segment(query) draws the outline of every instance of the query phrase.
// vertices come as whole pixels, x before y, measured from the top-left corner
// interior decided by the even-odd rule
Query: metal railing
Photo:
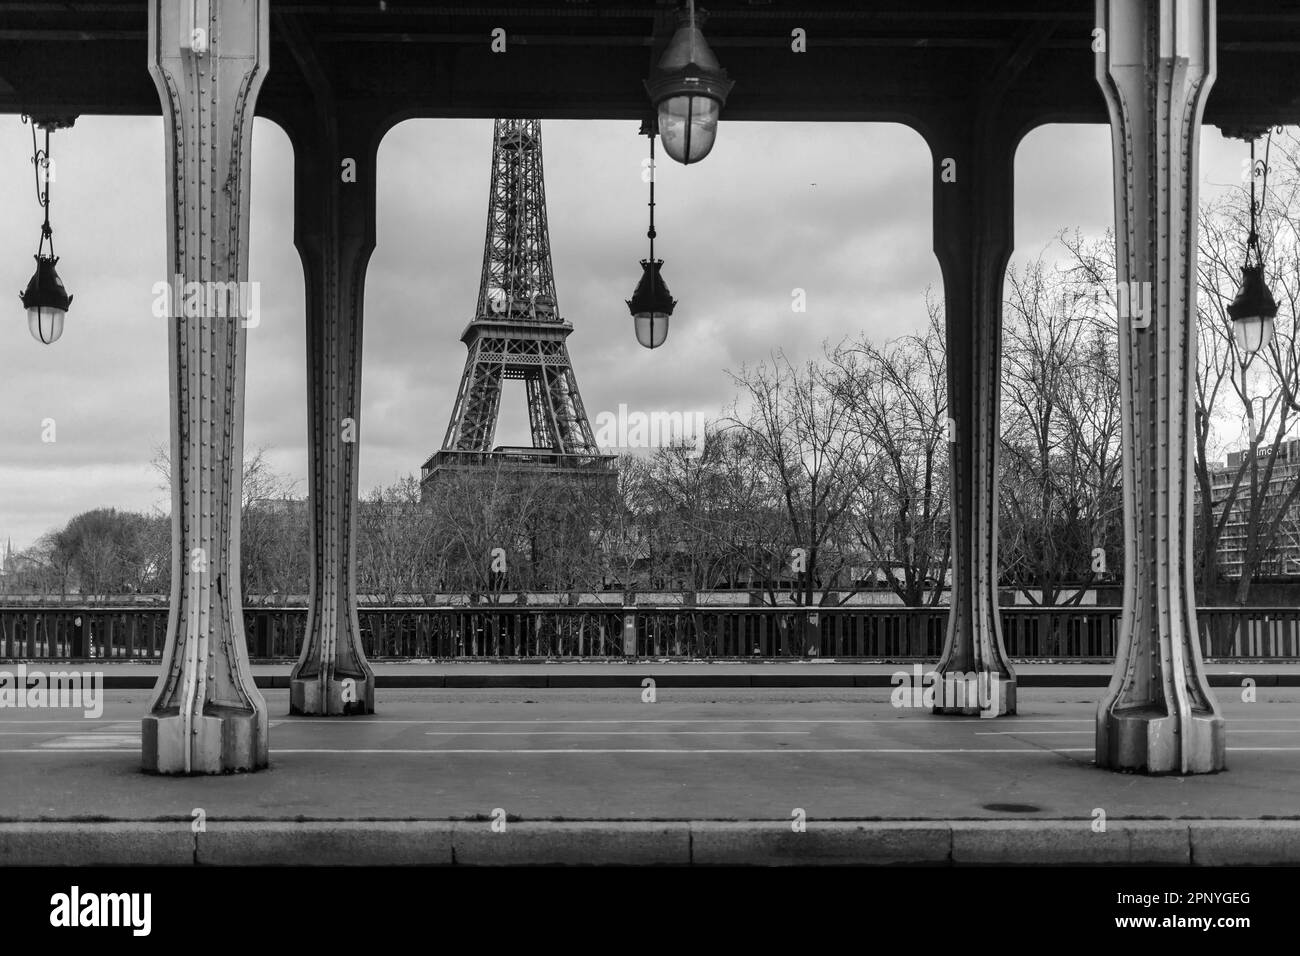
[[[363,645],[369,659],[506,659],[601,658],[762,659],[818,658],[896,660],[934,660],[943,651],[948,609],[865,606],[808,609],[785,607],[523,607],[482,605],[428,608],[362,608],[358,613]],[[161,607],[49,607],[0,607],[0,660],[157,660],[166,637],[168,609]],[[1119,607],[1088,606],[1067,608],[1009,607],[1002,610],[1003,639],[1009,657],[1028,660],[1111,660],[1118,640]],[[1198,611],[1202,654],[1208,658],[1300,659],[1300,608],[1203,608]],[[249,657],[267,661],[297,658],[308,617],[304,608],[249,607],[243,612]],[[624,630],[628,614],[632,620],[631,631]]]

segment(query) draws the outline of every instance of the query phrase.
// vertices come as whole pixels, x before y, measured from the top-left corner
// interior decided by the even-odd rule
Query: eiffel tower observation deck
[[[421,470],[424,489],[441,473],[499,466],[607,479],[613,478],[615,456],[601,454],[581,399],[566,341],[574,326],[562,318],[558,308],[547,225],[540,120],[496,119],[494,129],[491,181],[482,272],[475,316],[460,336],[469,352],[442,448],[428,459]],[[508,378],[525,381],[532,447],[494,446],[503,385]]]

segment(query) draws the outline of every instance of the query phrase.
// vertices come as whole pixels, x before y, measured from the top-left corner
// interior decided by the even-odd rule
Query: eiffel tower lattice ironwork
[[[491,180],[484,255],[476,313],[461,336],[469,351],[442,449],[427,461],[422,477],[427,481],[440,469],[484,464],[497,460],[549,468],[609,471],[615,458],[600,453],[579,392],[566,341],[574,327],[559,314],[550,249],[544,185],[540,120],[500,119],[495,120]],[[532,448],[493,448],[503,385],[506,379],[522,379],[525,383]]]

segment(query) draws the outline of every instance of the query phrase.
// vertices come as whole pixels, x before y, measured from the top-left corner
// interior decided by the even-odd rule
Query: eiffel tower
[[[495,120],[491,180],[484,255],[476,313],[460,337],[469,351],[442,449],[429,458],[422,470],[422,487],[426,490],[439,473],[502,464],[515,467],[612,478],[615,456],[601,455],[581,399],[565,341],[574,327],[559,315],[547,227],[540,124],[539,120],[501,119]],[[504,379],[521,379],[525,382],[532,447],[493,447]]]

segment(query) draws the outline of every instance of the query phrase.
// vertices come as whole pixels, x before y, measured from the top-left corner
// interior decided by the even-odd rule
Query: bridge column
[[[1225,724],[1205,680],[1200,654],[1192,568],[1191,406],[1196,365],[1196,290],[1198,143],[1203,105],[1215,75],[1215,1],[1195,0],[1132,3],[1127,0],[1098,0],[1097,17],[1106,48],[1096,56],[1096,73],[1110,110],[1114,165],[1124,490],[1125,564],[1123,605],[1114,674],[1098,709],[1096,733],[1097,766],[1150,773],[1205,773],[1225,769]]]
[[[268,764],[268,728],[265,702],[253,682],[246,652],[240,586],[239,538],[242,468],[246,326],[239,314],[229,315],[229,298],[219,310],[210,293],[195,297],[197,315],[190,316],[189,302],[168,320],[171,419],[172,563],[170,607],[161,674],[142,724],[143,769],[160,773],[214,773],[255,770]],[[168,241],[167,282],[187,284],[172,299],[201,287],[188,284],[247,282],[250,145],[256,96],[269,64],[268,0],[218,0],[195,7],[170,0],[152,0],[149,7],[150,70],[161,100],[166,142]]]
[[[376,157],[382,130],[377,120],[335,101],[306,40],[290,18],[278,19],[313,90],[315,107],[290,129],[295,149],[295,241],[305,272],[307,331],[311,538],[311,576],[305,644],[290,679],[290,713],[332,715],[374,713],[375,678],[363,651],[357,611],[355,553],[359,461],[363,302],[366,267],[375,245]]]
[[[988,118],[990,111],[975,105],[934,125],[927,136],[934,158],[934,249],[942,270],[946,313],[951,523],[952,529],[951,600],[945,646],[936,670],[945,679],[974,674],[980,682],[997,680],[996,695],[989,691],[998,715],[1016,713],[1016,676],[1004,650],[998,596],[998,470],[1000,435],[1000,361],[1003,278],[1013,244],[1014,153],[1020,136]],[[975,714],[981,711],[978,701],[937,701],[934,713]]]

